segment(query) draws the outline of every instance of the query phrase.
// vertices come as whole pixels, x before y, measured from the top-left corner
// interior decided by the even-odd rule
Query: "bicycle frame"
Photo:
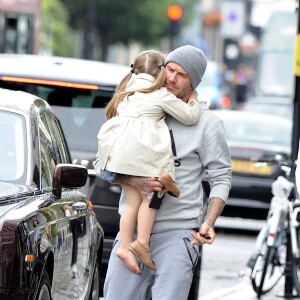
[[[278,230],[278,229],[280,225],[286,217],[288,212],[288,207],[286,206],[284,207],[280,207],[273,211],[272,216],[270,219],[270,227],[267,240],[267,246],[271,246],[270,247],[275,245],[276,238],[279,231]]]
[[[290,202],[289,204],[290,218],[290,227],[291,237],[292,251],[294,258],[299,259],[300,257],[300,252],[298,240],[297,235],[297,228],[298,228],[300,224],[297,220],[297,217],[300,212],[300,202],[298,198],[295,202],[295,203]]]

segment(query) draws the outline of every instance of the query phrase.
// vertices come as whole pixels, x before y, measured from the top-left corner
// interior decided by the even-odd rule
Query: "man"
[[[206,107],[205,103],[201,103],[204,111],[196,125],[186,126],[172,118],[168,118],[167,123],[174,140],[174,149],[176,172],[176,182],[181,192],[179,199],[166,194],[161,206],[157,211],[156,218],[150,241],[151,255],[156,267],[156,271],[151,270],[141,264],[136,266],[128,265],[118,258],[115,254],[119,241],[119,233],[116,238],[109,262],[104,289],[104,299],[109,300],[123,300],[148,299],[159,300],[163,299],[180,300],[187,299],[193,275],[193,270],[197,262],[199,251],[199,246],[206,243],[211,244],[215,240],[214,224],[224,207],[231,185],[231,166],[229,150],[225,139],[223,123]],[[199,84],[206,69],[207,61],[201,49],[188,45],[176,49],[168,54],[165,61],[167,89],[178,97],[187,102],[192,92]],[[146,192],[153,191],[159,191],[164,187],[154,178],[130,178],[122,176],[118,179],[118,183],[129,183]],[[208,208],[204,218],[204,210],[202,180],[208,181],[210,188]],[[125,199],[121,196],[120,205],[121,214]],[[97,164],[95,168],[97,174]]]

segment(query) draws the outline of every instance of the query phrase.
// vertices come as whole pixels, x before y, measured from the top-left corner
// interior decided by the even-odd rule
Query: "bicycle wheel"
[[[292,272],[293,284],[298,295],[300,295],[300,258],[293,257],[295,256],[291,254],[292,258],[291,268]],[[296,229],[296,233],[297,245],[300,245],[300,229],[298,226]],[[298,213],[297,220],[298,221],[300,221],[300,216]],[[291,230],[293,230],[292,228]]]
[[[271,247],[267,246],[266,241],[264,241],[263,246],[259,255],[258,256],[255,264],[252,271],[251,278],[252,287],[257,294],[258,298],[262,295],[270,291],[278,282],[284,272],[284,266],[282,262],[281,256],[282,246],[279,247],[275,246]]]
[[[300,259],[293,258],[292,265],[292,272],[293,284],[298,295],[300,295]]]

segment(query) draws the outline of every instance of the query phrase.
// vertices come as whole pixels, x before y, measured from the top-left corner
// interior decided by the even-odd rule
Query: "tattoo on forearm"
[[[207,210],[204,222],[208,224],[209,226],[213,227],[217,219],[223,210],[225,205],[225,201],[220,198],[214,198],[210,199]]]

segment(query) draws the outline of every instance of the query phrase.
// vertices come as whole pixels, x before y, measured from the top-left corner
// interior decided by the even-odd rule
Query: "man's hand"
[[[195,233],[193,231],[192,235],[194,239],[191,244],[197,245],[208,244],[212,244],[215,238],[214,224],[221,213],[222,212],[225,205],[225,201],[220,198],[215,197],[210,199],[209,202],[204,222],[199,228],[199,232]],[[207,233],[210,237],[209,239],[204,237]]]
[[[122,185],[123,184],[131,185],[137,188],[138,191],[143,194],[148,194],[152,192],[158,191],[159,192],[165,187],[159,182],[157,177],[141,177],[135,176],[121,175],[119,176],[118,176],[117,180],[112,183],[114,183]]]
[[[192,232],[192,235],[194,239],[192,242],[193,245],[212,244],[215,238],[215,232],[213,227],[209,226],[210,225],[204,222],[200,227],[199,230],[199,232]]]

